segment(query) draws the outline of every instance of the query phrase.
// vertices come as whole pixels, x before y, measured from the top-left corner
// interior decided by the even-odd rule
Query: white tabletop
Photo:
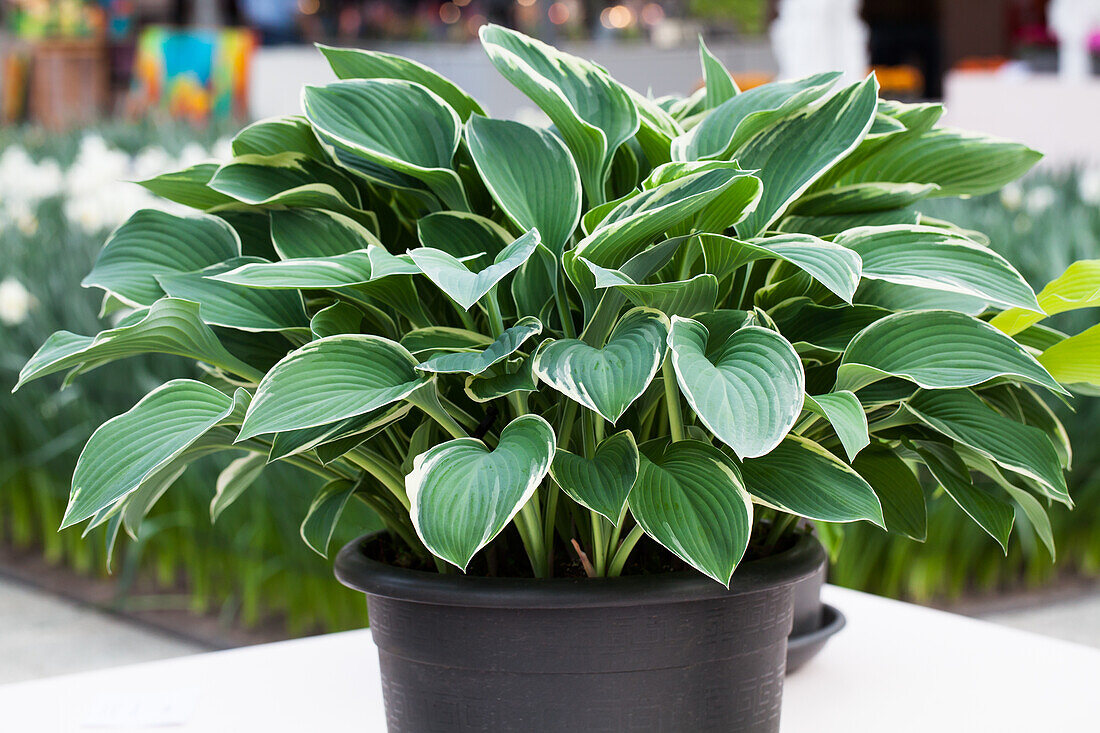
[[[812,662],[786,680],[782,729],[787,733],[818,733],[995,731],[1005,733],[1100,731],[1100,651],[975,620],[828,586],[823,597],[848,615],[848,625]],[[0,686],[0,730],[24,733],[75,731],[237,732],[302,733],[383,732],[384,726],[376,653],[368,631],[355,631]]]

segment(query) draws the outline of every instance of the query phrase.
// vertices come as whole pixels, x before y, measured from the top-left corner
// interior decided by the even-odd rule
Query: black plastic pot
[[[825,555],[819,543],[807,534],[790,551],[740,565],[729,590],[694,572],[604,579],[563,579],[541,580],[467,577],[402,570],[367,558],[363,550],[371,535],[347,544],[336,559],[336,575],[342,583],[366,593],[374,641],[378,645],[389,733],[445,733],[524,731],[550,733],[657,731],[766,733],[778,731],[787,642],[792,626],[792,585],[815,572]]]
[[[826,578],[827,568],[827,559],[822,555],[821,565],[813,573],[795,583],[792,589],[793,613],[792,631],[788,641],[786,672],[790,674],[801,667],[821,651],[829,639],[845,626],[845,616],[834,607],[821,603],[820,592]]]

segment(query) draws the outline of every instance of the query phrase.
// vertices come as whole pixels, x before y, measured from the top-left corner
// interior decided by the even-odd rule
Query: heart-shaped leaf
[[[284,260],[298,258],[325,257],[341,255],[375,246],[384,249],[375,234],[352,218],[336,212],[317,209],[282,209],[271,212],[270,232],[273,246],[280,259]]]
[[[779,333],[757,326],[745,326],[736,331],[722,344],[710,344],[708,330],[700,322],[674,317],[668,339],[672,363],[682,393],[703,424],[720,440],[732,448],[739,458],[762,456],[776,447],[793,426],[802,408],[805,380],[802,364],[792,346]]]
[[[557,136],[548,131],[529,127],[520,123],[475,116],[468,122],[465,133],[471,156],[490,193],[507,217],[522,230],[538,229],[545,246],[559,257],[577,225],[581,212],[581,183],[578,171],[568,150]],[[522,157],[515,154],[517,150],[523,150]]]
[[[887,376],[903,377],[927,389],[974,386],[1001,376],[1015,377],[1062,393],[1066,392],[1024,348],[989,324],[964,314],[942,310],[897,313],[878,320],[859,333],[846,348],[838,372],[837,385],[839,389],[857,390]]]
[[[583,506],[601,514],[613,523],[618,521],[639,471],[639,452],[633,436],[629,431],[622,431],[607,438],[597,446],[596,451],[591,459],[580,456],[561,448],[557,449],[551,469],[551,475],[564,492]]]
[[[191,272],[241,255],[240,242],[234,230],[222,220],[212,216],[181,217],[150,209],[144,209],[136,212],[110,235],[92,270],[81,283],[85,287],[99,287],[131,306],[146,306],[163,297],[164,292],[156,279],[156,275]]]
[[[868,424],[865,411],[856,395],[848,390],[814,396],[806,395],[804,409],[826,418],[832,425],[850,461],[854,460],[859,452],[869,444]]]
[[[796,435],[790,435],[767,455],[743,461],[741,468],[746,488],[753,497],[762,503],[780,510],[819,521],[836,522],[870,521],[884,527],[882,507],[872,488],[854,470],[816,443]]]
[[[1017,307],[1040,310],[1035,295],[1025,280],[1002,256],[959,235],[941,228],[922,226],[891,226],[887,227],[861,227],[842,232],[833,241],[856,252],[863,262],[862,274],[864,278],[973,296],[1003,307]]]
[[[443,373],[462,373],[478,375],[518,351],[528,339],[542,332],[542,324],[538,319],[531,317],[524,317],[513,326],[507,329],[484,350],[442,354],[433,357],[417,365],[417,369],[424,372]]]
[[[480,439],[462,438],[445,442],[416,457],[413,470],[405,479],[407,493],[411,504],[410,516],[418,535],[433,554],[464,570],[473,556],[500,532],[531,497],[548,471],[554,456],[555,438],[553,428],[542,418],[535,415],[525,415],[514,420],[501,431],[499,444],[491,452]]]
[[[699,441],[685,440],[669,444],[662,449],[641,454],[638,476],[629,497],[630,512],[649,536],[704,574],[727,586],[747,547],[752,521],[752,505],[736,470],[727,458],[711,445]]]
[[[316,340],[292,352],[270,369],[258,386],[237,440],[244,440],[258,435],[313,427],[360,415],[405,398],[428,380],[414,369],[417,360],[399,344],[384,338],[368,335],[342,335]]]
[[[148,477],[176,457],[208,431],[230,415],[234,406],[233,398],[208,385],[192,380],[174,380],[155,389],[128,411],[102,424],[92,435],[82,453],[74,472],[70,499],[61,525],[62,529],[89,518],[134,491]],[[134,450],[134,445],[141,445],[141,450]]]
[[[669,320],[657,310],[636,307],[622,316],[604,347],[599,349],[576,339],[547,341],[535,355],[533,369],[539,379],[571,399],[601,415],[608,422],[615,423],[632,403],[646,390],[663,360]]]
[[[493,264],[478,272],[472,272],[461,261],[444,251],[426,247],[419,248],[409,253],[419,270],[464,309],[469,310],[503,278],[523,264],[531,255],[540,242],[539,231],[530,230],[498,253]]]

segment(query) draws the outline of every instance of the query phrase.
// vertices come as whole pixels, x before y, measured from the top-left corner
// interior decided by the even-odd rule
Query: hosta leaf
[[[988,308],[988,304],[984,299],[973,296],[943,291],[897,284],[883,280],[863,280],[857,290],[854,300],[858,303],[894,311],[939,310],[949,310],[975,316],[983,314]]]
[[[220,166],[215,161],[197,164],[180,170],[164,173],[149,179],[136,182],[157,196],[193,208],[203,210],[234,202],[233,198],[212,189],[207,185]]]
[[[865,411],[856,395],[848,390],[814,396],[806,395],[804,409],[826,418],[833,427],[842,444],[849,461],[853,461],[863,448],[869,445],[868,425]]]
[[[558,137],[549,131],[532,128],[517,122],[474,116],[466,126],[466,138],[471,156],[486,187],[505,215],[521,230],[538,229],[545,246],[559,257],[577,225],[581,212],[581,183],[578,171],[568,150]]]
[[[499,224],[484,217],[463,212],[446,211],[433,213],[421,218],[417,222],[417,233],[420,243],[425,247],[437,249],[463,260],[473,255],[488,256],[485,260],[475,259],[471,262],[482,265],[494,257],[506,246],[514,240],[513,236]]]
[[[818,521],[839,522],[868,521],[884,527],[882,507],[871,486],[851,468],[816,443],[791,434],[766,456],[744,460],[741,469],[747,491],[757,500],[777,509]]]
[[[826,306],[804,302],[782,310],[777,309],[772,315],[782,334],[795,346],[804,343],[839,353],[844,351],[855,336],[872,323],[890,314],[888,310],[866,305],[844,306]]]
[[[708,48],[700,34],[699,41],[699,49],[705,89],[705,105],[707,109],[713,109],[741,93],[726,67],[713,54]]]
[[[620,271],[604,268],[582,259],[594,275],[596,289],[613,288],[621,292],[635,305],[646,306],[660,311],[669,316],[677,315],[688,317],[701,312],[708,312],[714,309],[718,295],[718,280],[711,274],[701,274],[689,280],[665,283],[639,284]]]
[[[734,150],[756,133],[782,118],[791,115],[825,94],[840,75],[834,71],[788,82],[765,84],[746,91],[721,104],[689,131],[672,142],[672,156],[674,160],[728,159]]]
[[[281,259],[335,256],[367,248],[371,245],[382,248],[382,244],[373,233],[354,219],[339,213],[317,209],[284,209],[271,212],[271,237],[275,251]]]
[[[380,337],[367,335],[343,335],[329,337],[311,342],[289,354],[268,372],[258,386],[238,437],[240,441],[258,435],[318,426],[363,414],[405,398],[428,380],[414,370],[417,360],[399,344]]]
[[[907,207],[935,193],[939,188],[934,184],[869,182],[831,188],[802,196],[789,207],[789,213],[810,217],[850,215],[894,210]]]
[[[668,232],[669,236],[687,234],[693,231],[710,232],[723,232],[741,222],[758,204],[763,192],[762,182],[750,171],[743,171],[736,162],[718,161],[703,162],[674,162],[664,164],[653,170],[642,185],[644,191],[686,176],[707,171],[723,169],[735,172],[738,177],[709,203],[691,218],[678,223]]]
[[[513,326],[507,329],[485,349],[480,351],[468,351],[437,355],[417,365],[417,369],[424,372],[441,373],[462,373],[478,375],[518,351],[528,339],[541,333],[542,325],[537,318],[524,317]]]
[[[211,278],[249,262],[263,262],[257,258],[238,258],[194,272],[157,275],[157,281],[168,296],[198,303],[200,316],[205,323],[248,331],[272,331],[307,328],[308,320],[300,293],[292,291],[263,291],[218,281]]]
[[[535,392],[538,387],[538,381],[532,370],[533,358],[526,358],[508,360],[493,367],[485,373],[468,377],[465,383],[464,391],[470,399],[476,402],[483,403],[518,392]]]
[[[457,351],[479,349],[483,349],[489,346],[494,340],[491,336],[477,332],[462,329],[447,327],[432,326],[424,328],[414,329],[404,334],[401,339],[401,344],[411,352],[418,355],[429,354],[439,351]]]
[[[342,301],[337,302],[317,312],[310,321],[310,329],[315,339],[342,334],[359,334],[364,316],[358,308]]]
[[[339,79],[399,79],[420,84],[436,94],[454,109],[464,122],[473,114],[486,114],[477,102],[454,83],[426,66],[411,59],[378,51],[348,48],[339,48],[318,44],[318,48],[322,53]]]
[[[321,137],[336,146],[374,164],[422,181],[451,208],[466,210],[468,206],[460,179],[451,166],[459,141],[461,122],[456,112],[437,95],[419,84],[403,80],[381,79],[356,79],[336,82],[320,87],[307,85],[303,91],[303,108],[307,119]]]
[[[639,128],[638,110],[629,93],[596,65],[521,34],[492,24],[481,26],[479,33],[482,44],[492,63],[503,76],[542,109],[550,118],[573,154],[590,206],[604,201],[604,186],[615,152],[621,144],[635,135]]]
[[[197,360],[249,379],[259,379],[263,374],[230,354],[200,317],[200,305],[191,301],[163,298],[155,303],[146,311],[139,312],[132,323],[104,331],[95,336],[81,336],[65,331],[59,331],[50,336],[22,369],[15,389],[34,379],[74,367],[83,373],[114,360],[145,353],[165,353]]]
[[[863,261],[862,274],[864,278],[973,296],[1003,307],[1019,307],[1038,310],[1035,294],[1021,275],[1000,255],[947,230],[931,227],[890,226],[886,227],[862,227],[846,231],[835,237],[834,242],[855,251]]]
[[[737,169],[717,168],[681,177],[642,192],[625,200],[610,211],[595,230],[576,246],[575,254],[604,267],[617,267],[644,248],[658,235],[680,222],[688,220],[715,200],[735,182],[746,180],[748,174]]]
[[[243,203],[258,206],[301,206],[356,211],[361,203],[358,191],[352,181],[337,169],[299,153],[288,152],[269,156],[248,155],[236,159],[219,167],[209,183],[210,187]]]
[[[155,389],[128,411],[102,424],[92,435],[81,454],[74,472],[70,499],[62,523],[62,529],[89,518],[135,490],[149,476],[172,460],[233,411],[234,399],[216,389],[194,380],[174,380]]]
[[[306,119],[296,116],[284,116],[260,120],[245,127],[232,139],[232,152],[234,157],[250,155],[270,156],[288,152],[295,152],[322,161],[327,159],[324,149],[318,141]]]
[[[601,514],[613,523],[618,521],[639,471],[639,452],[633,436],[629,431],[622,431],[607,438],[596,447],[596,451],[591,459],[570,452],[561,448],[557,449],[551,469],[551,475],[564,492],[583,506]]]
[[[339,288],[369,283],[391,275],[404,275],[419,274],[420,270],[407,256],[396,256],[377,246],[369,245],[366,249],[343,254],[321,257],[301,257],[275,262],[248,263],[213,276],[214,280],[257,289],[316,289]]]
[[[493,264],[475,273],[453,256],[441,250],[424,247],[411,251],[410,255],[420,271],[464,309],[469,310],[503,278],[523,264],[531,255],[540,242],[539,231],[530,230],[500,251],[495,258]]]
[[[609,422],[615,423],[632,403],[646,390],[663,360],[669,320],[657,310],[636,307],[622,316],[604,348],[596,348],[577,339],[552,340],[545,343],[534,357],[533,370],[538,378],[559,392],[600,415]]]
[[[1001,545],[1002,549],[1007,553],[1007,546],[1015,516],[1011,505],[995,497],[973,484],[970,473],[962,459],[948,445],[926,441],[915,441],[914,447],[923,462],[943,489],[963,510],[970,517]]]
[[[892,451],[879,448],[864,449],[851,465],[873,489],[881,504],[886,528],[890,532],[902,534],[921,542],[927,537],[927,507],[923,489],[909,465]]]
[[[1043,431],[1003,416],[988,406],[969,389],[921,391],[907,401],[907,408],[923,422],[948,437],[971,448],[1007,469],[1035,480],[1051,498],[1071,505],[1060,461],[1052,443]]]
[[[805,216],[794,214],[785,215],[775,226],[776,231],[807,234],[819,237],[830,237],[852,228],[862,226],[917,225],[922,221],[922,216],[915,208],[906,207],[897,209],[864,213],[820,216]]]
[[[499,444],[491,451],[478,439],[462,438],[445,442],[416,457],[413,471],[406,476],[406,489],[411,505],[410,515],[417,533],[432,553],[464,570],[473,556],[500,532],[531,497],[550,468],[555,449],[555,432],[544,419],[535,415],[525,415],[514,420],[501,431]]]
[[[788,206],[833,165],[852,151],[866,135],[874,118],[878,88],[873,75],[862,82],[851,86],[837,93],[820,106],[788,118],[760,131],[738,148],[735,155],[745,169],[757,169],[764,186],[764,193],[759,206],[736,228],[741,236],[757,236],[762,233],[785,212]]]
[[[903,377],[927,389],[966,387],[983,383],[997,377],[1012,377],[1060,392],[1065,392],[1037,361],[1012,339],[986,323],[961,313],[934,310],[897,313],[878,320],[859,333],[846,348],[838,374],[838,388],[854,390],[887,376]]]
[[[638,476],[629,496],[630,512],[649,536],[696,569],[724,585],[728,585],[733,572],[746,550],[752,523],[752,505],[736,470],[719,451],[707,443],[686,440],[669,444],[664,449],[641,454]]]
[[[267,457],[261,453],[250,453],[245,456],[234,460],[219,473],[215,487],[215,495],[210,504],[210,514],[212,523],[253,484],[267,465]]]
[[[674,317],[668,339],[672,363],[683,395],[702,423],[741,458],[764,455],[776,447],[794,424],[802,407],[805,382],[803,367],[792,346],[779,334],[758,326],[745,326],[736,331],[721,345],[709,345],[709,332],[700,322]]]
[[[317,449],[319,453],[325,445],[357,436],[362,436],[360,442],[367,439],[370,434],[399,420],[410,412],[412,405],[407,402],[389,404],[352,417],[321,425],[276,433],[272,438],[268,460],[274,461],[309,450]]]
[[[1064,384],[1073,385],[1087,385],[1100,386],[1100,325],[1095,325],[1079,334],[1070,337],[1047,348],[1039,357],[1039,361],[1055,379]]]
[[[851,302],[860,278],[861,264],[859,256],[845,248],[805,234],[778,235],[746,242],[716,234],[704,234],[699,236],[707,270],[721,280],[731,275],[746,264],[761,259],[780,259],[804,271],[846,302]]]
[[[191,272],[241,255],[240,242],[234,230],[222,220],[211,216],[181,217],[150,209],[144,209],[136,212],[110,235],[92,270],[80,283],[85,287],[99,287],[131,306],[148,306],[163,296],[164,292],[156,280],[158,274]]]
[[[1057,278],[1046,285],[1037,296],[1038,303],[1044,313],[1040,313],[1021,309],[1011,309],[997,315],[991,321],[992,325],[1011,335],[1018,333],[1037,323],[1047,315],[1051,315],[1081,308],[1100,307],[1100,259],[1078,261],[1072,264]]]
[[[300,527],[300,535],[308,546],[323,557],[327,557],[328,547],[337,524],[348,501],[356,491],[356,484],[350,480],[338,479],[325,484],[314,498]]]
[[[994,463],[964,446],[955,445],[955,449],[967,466],[991,478],[1010,495],[1019,510],[1016,517],[1022,512],[1050,553],[1052,561],[1056,560],[1056,548],[1050,519],[1042,503],[1031,494],[1011,483]]]

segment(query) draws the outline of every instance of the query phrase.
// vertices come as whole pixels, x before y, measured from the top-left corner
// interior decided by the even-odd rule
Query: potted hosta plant
[[[303,89],[302,115],[255,122],[233,139],[233,158],[163,175],[142,184],[193,213],[141,210],[112,234],[84,285],[102,289],[114,326],[92,337],[58,332],[27,362],[20,383],[60,371],[69,380],[118,358],[152,351],[192,358],[202,376],[168,382],[93,433],[76,467],[64,527],[83,522],[131,532],[189,463],[212,452],[237,453],[217,484],[214,509],[226,507],[277,459],[328,478],[302,523],[302,538],[322,554],[348,501],[368,504],[387,528],[344,547],[335,564],[339,579],[366,592],[391,731],[777,730],[793,585],[819,571],[833,524],[864,521],[920,540],[926,531],[925,497],[918,470],[1003,545],[1018,514],[1049,536],[1044,505],[1070,502],[1063,474],[1070,448],[1045,400],[1096,376],[1081,360],[1095,332],[1070,337],[1039,324],[1045,313],[1096,292],[1097,268],[1086,263],[1044,302],[980,234],[920,214],[924,198],[988,193],[1026,172],[1040,156],[1023,146],[937,126],[941,106],[882,101],[873,76],[844,88],[831,73],[740,91],[722,65],[702,48],[704,89],[684,99],[650,99],[620,84],[601,68],[506,29],[486,25],[480,36],[493,65],[550,118],[545,128],[494,118],[454,84],[415,62],[381,53],[322,48],[340,81]]]

